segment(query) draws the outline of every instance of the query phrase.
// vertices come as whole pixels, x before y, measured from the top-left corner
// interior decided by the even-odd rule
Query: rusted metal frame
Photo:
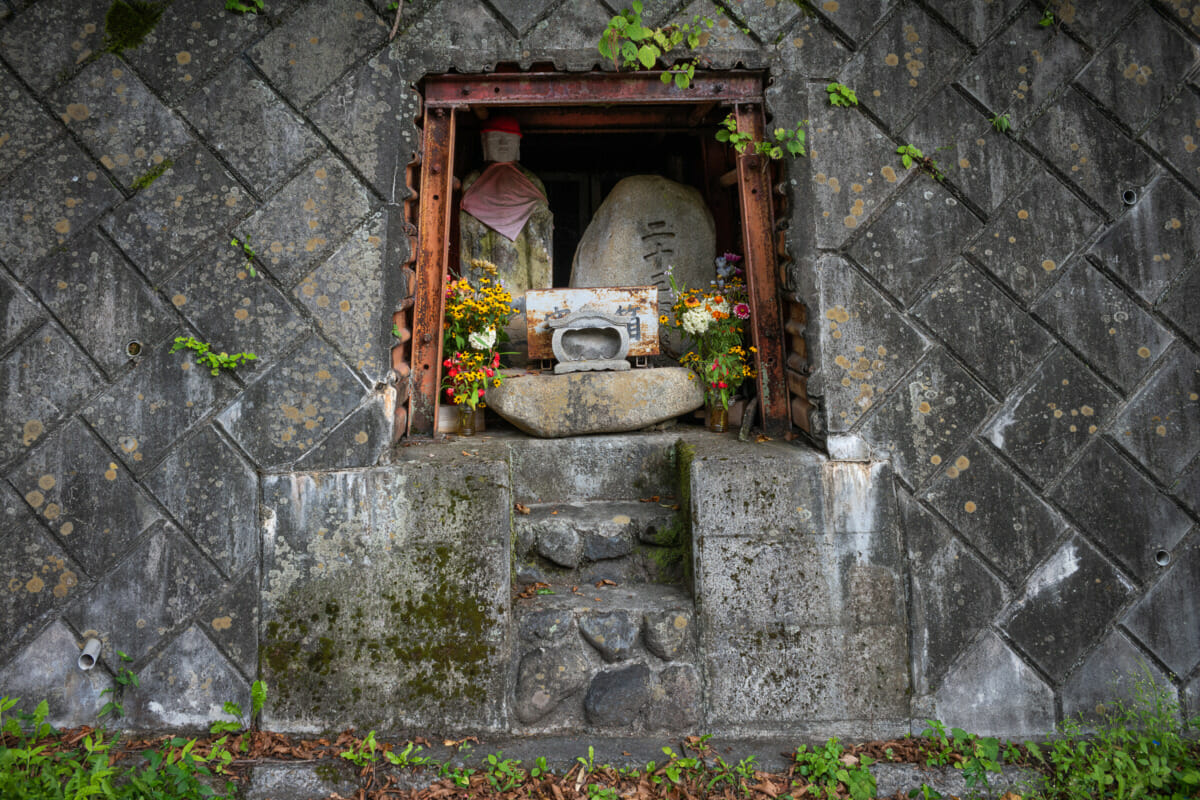
[[[444,312],[443,276],[448,269],[456,115],[453,109],[431,108],[426,104],[423,138],[423,155],[420,196],[420,219],[413,312],[412,373],[413,389],[410,402],[409,433],[433,434],[436,427],[440,366],[442,355],[442,323]]]
[[[770,435],[781,435],[789,430],[790,414],[786,381],[780,303],[776,284],[777,268],[771,195],[770,161],[763,156],[748,153],[739,156],[737,160],[745,265],[752,318],[752,341],[757,350],[756,359],[764,431]],[[761,141],[765,132],[761,105],[742,103],[734,107],[738,130],[751,135],[754,141]]]
[[[660,71],[641,71],[630,73],[588,73],[569,75],[550,73],[523,73],[443,76],[425,83],[425,107],[457,107],[469,105],[572,106],[642,103],[694,105],[707,102],[734,103],[759,101],[762,91],[761,76],[752,73],[736,72],[697,74],[686,91],[661,82]]]
[[[551,108],[545,107],[521,109],[521,129],[524,134],[547,132],[559,134],[572,132],[595,133],[677,131],[695,133],[696,125],[689,122],[689,108],[677,106],[638,105],[621,107],[589,107]]]

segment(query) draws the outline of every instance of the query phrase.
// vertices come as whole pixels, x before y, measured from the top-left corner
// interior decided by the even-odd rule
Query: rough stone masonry
[[[1200,6],[1195,0],[1053,0],[1054,25],[1039,25],[1043,4],[1017,0],[844,0],[799,4],[752,0],[649,3],[650,24],[710,15],[718,22],[704,53],[708,68],[762,70],[767,112],[782,125],[807,120],[808,158],[780,162],[776,179],[790,209],[778,222],[789,259],[782,293],[805,306],[813,439],[755,444],[663,433],[543,442],[519,438],[391,451],[393,409],[407,379],[392,370],[392,313],[406,295],[408,166],[420,148],[418,81],[425,75],[496,68],[606,69],[595,44],[617,5],[594,0],[419,0],[403,4],[397,38],[386,0],[267,0],[263,15],[231,15],[218,0],[174,0],[141,44],[117,52],[104,41],[109,0],[0,0],[0,694],[50,700],[56,722],[91,724],[117,669],[133,669],[141,686],[124,697],[129,728],[199,727],[262,676],[271,686],[265,722],[281,730],[630,731],[871,736],[908,730],[932,716],[983,733],[1032,734],[1129,690],[1129,674],[1141,670],[1200,714]],[[562,573],[643,583],[624,600],[613,587],[541,608],[513,596],[515,580]],[[169,346],[186,335],[259,359],[215,378]],[[574,506],[590,526],[542,533],[514,522],[513,506]],[[680,498],[682,521],[661,522],[612,509],[659,492]],[[102,665],[81,673],[77,650],[90,635],[103,640]],[[834,80],[857,90],[859,107],[831,107],[825,89]],[[905,170],[896,149],[907,143],[938,163]],[[673,547],[689,570],[655,571]],[[252,273],[232,237],[256,250]]]

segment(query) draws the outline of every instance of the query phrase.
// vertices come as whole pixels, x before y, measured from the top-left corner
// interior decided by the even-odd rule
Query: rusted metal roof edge
[[[483,75],[460,75],[428,76],[423,80],[424,100],[426,107],[460,107],[476,105],[504,106],[597,106],[634,103],[677,104],[691,105],[714,102],[733,103],[762,103],[764,74],[758,71],[697,72],[688,89],[680,89],[662,82],[662,71],[641,71],[625,73],[494,73]]]

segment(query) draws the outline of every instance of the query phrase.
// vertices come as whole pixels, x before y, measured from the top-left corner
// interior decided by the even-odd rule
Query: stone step
[[[683,562],[687,553],[683,519],[675,498],[670,495],[652,495],[647,501],[600,501],[527,505],[528,513],[514,516],[516,580],[522,585],[535,582],[590,584],[606,579],[622,583],[679,583],[683,576]]]
[[[522,504],[573,502],[595,500],[636,500],[643,497],[673,494],[678,484],[676,444],[680,437],[670,433],[631,433],[619,435],[602,435],[561,439],[526,439],[510,444],[513,499]]]
[[[630,733],[689,729],[701,719],[701,689],[692,598],[679,587],[654,585],[576,586],[552,585],[550,594],[538,594],[513,600],[516,670],[513,701],[513,715],[525,733],[542,733],[565,730]]]

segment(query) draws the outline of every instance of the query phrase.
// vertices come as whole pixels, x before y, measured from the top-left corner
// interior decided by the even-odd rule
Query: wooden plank
[[[444,307],[443,277],[448,267],[456,114],[453,110],[431,109],[425,114],[420,196],[420,219],[413,308],[412,373],[413,387],[408,425],[409,432],[431,434],[435,431],[438,398]]]
[[[770,163],[757,155],[745,154],[738,157],[739,193],[749,299],[752,315],[752,339],[757,351],[757,366],[764,431],[770,435],[781,435],[788,430],[790,418],[784,368],[783,337],[780,305],[776,283],[777,265],[775,254],[774,227],[771,198]],[[750,134],[756,141],[763,138],[764,125],[760,106],[744,104],[734,108],[739,131]]]
[[[631,73],[492,73],[485,75],[449,75],[427,80],[424,86],[424,107],[507,106],[577,106],[643,103],[693,106],[710,103],[760,102],[762,93],[762,76],[749,72],[697,73],[688,90],[680,90],[671,85],[661,83],[661,71],[639,71]]]
[[[645,356],[659,353],[658,306],[658,288],[654,286],[630,287],[530,290],[525,293],[529,359],[550,359],[554,357],[552,347],[553,331],[546,325],[550,319],[561,318],[588,305],[607,313],[629,318],[630,346],[628,356]]]

